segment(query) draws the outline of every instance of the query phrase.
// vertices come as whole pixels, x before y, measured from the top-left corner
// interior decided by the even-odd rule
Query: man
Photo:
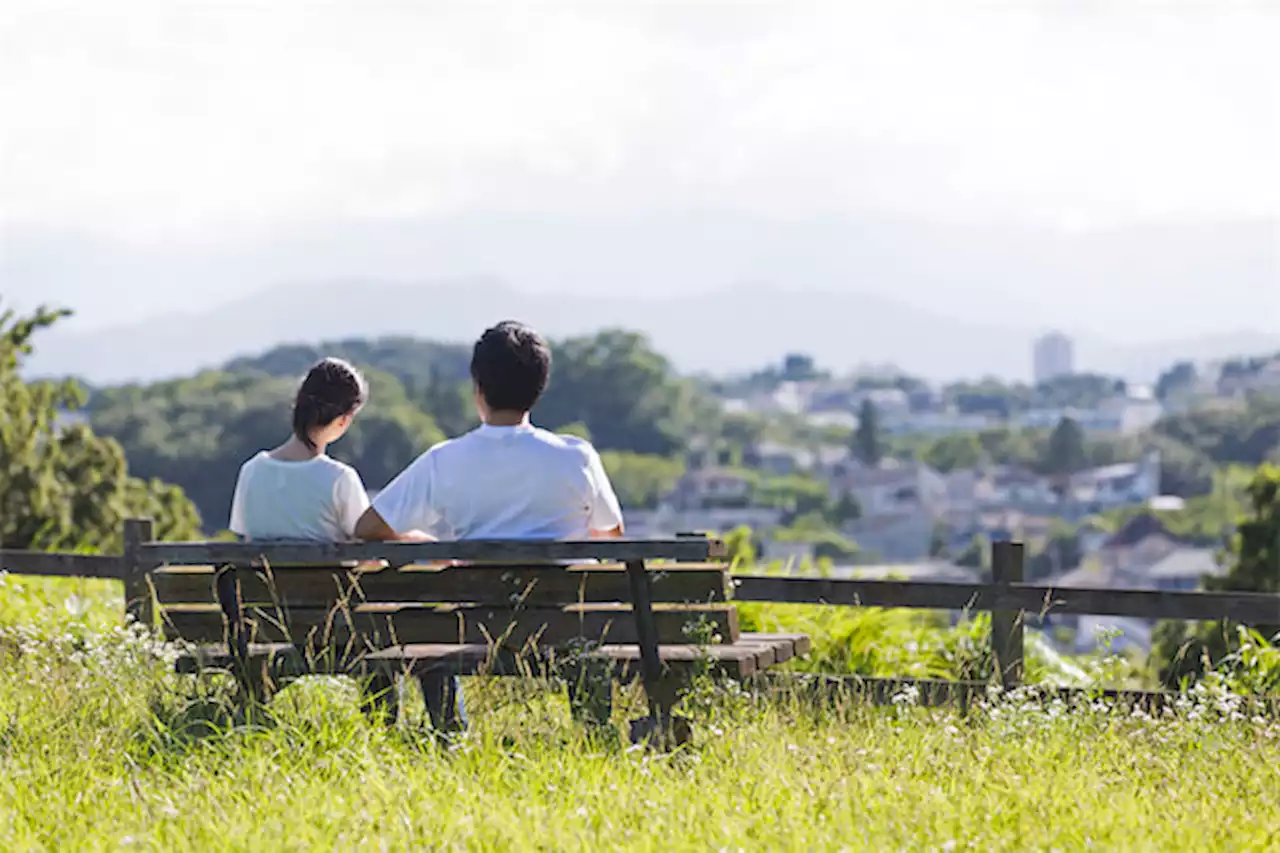
[[[528,415],[549,384],[551,350],[537,331],[509,320],[485,331],[475,345],[470,367],[481,426],[461,437],[440,443],[422,454],[381,491],[356,524],[356,537],[368,540],[442,539],[572,539],[622,536],[623,522],[620,507],[597,451],[585,440],[557,435],[532,426]],[[433,723],[442,730],[466,725],[457,680],[426,675],[421,682]]]

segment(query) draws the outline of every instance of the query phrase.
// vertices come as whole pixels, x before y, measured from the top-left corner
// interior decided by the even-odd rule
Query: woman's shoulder
[[[242,463],[239,470],[242,476],[247,471],[259,466],[264,459],[268,458],[268,451],[264,450],[260,450],[246,460]]]
[[[315,458],[315,462],[331,472],[335,479],[350,478],[354,477],[359,480],[359,475],[354,467],[346,463],[326,455]]]

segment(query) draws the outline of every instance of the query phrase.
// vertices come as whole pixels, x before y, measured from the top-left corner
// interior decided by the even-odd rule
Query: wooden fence
[[[1063,614],[1113,615],[1147,619],[1230,620],[1253,624],[1280,624],[1280,595],[1256,593],[1192,592],[1127,589],[1058,588],[1023,583],[1024,549],[1021,543],[1003,541],[992,543],[992,583],[962,583],[842,579],[809,577],[733,575],[732,600],[862,607],[935,609],[991,612],[991,646],[999,685],[1009,690],[1024,683],[1024,625],[1027,617]],[[622,561],[659,556],[676,560],[705,559],[710,549],[702,537],[679,537],[673,540],[600,540],[554,543],[379,543],[271,545],[269,549],[276,561],[318,563],[389,558],[394,565],[443,558],[497,561],[598,558]],[[170,561],[189,561],[194,554],[213,563],[246,561],[263,552],[264,546],[232,542],[182,543],[152,542],[152,524],[145,520],[126,521],[124,554],[111,556],[0,550],[0,568],[14,574],[118,579],[124,582],[128,611],[148,622],[151,597],[145,573]],[[986,684],[902,679],[866,679],[854,677],[846,680],[866,687],[871,698],[881,698],[888,684],[896,688],[916,683],[942,695],[976,689]],[[842,676],[829,676],[827,683],[841,682]],[[1158,695],[1129,691],[1134,696]]]

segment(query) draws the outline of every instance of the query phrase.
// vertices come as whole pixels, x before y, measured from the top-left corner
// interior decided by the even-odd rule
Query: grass
[[[440,744],[422,724],[420,707],[410,700],[408,719],[392,728],[359,714],[354,689],[341,679],[309,679],[284,690],[265,713],[246,718],[225,701],[225,684],[180,679],[169,672],[170,649],[111,623],[112,592],[105,587],[71,610],[58,600],[66,581],[14,582],[0,593],[8,625],[0,633],[0,848],[7,850],[374,850],[447,849],[522,850],[889,849],[894,850],[1275,849],[1280,821],[1280,724],[1249,716],[1238,697],[1205,689],[1163,719],[1090,705],[1041,707],[1015,696],[996,699],[966,716],[914,707],[906,694],[896,708],[874,708],[849,700],[820,704],[792,695],[761,697],[707,689],[694,704],[697,738],[692,748],[667,755],[625,748],[618,739],[592,737],[570,723],[564,698],[541,686],[509,680],[472,679],[467,686],[474,730],[455,744]],[[626,694],[619,720],[638,711],[635,694]]]

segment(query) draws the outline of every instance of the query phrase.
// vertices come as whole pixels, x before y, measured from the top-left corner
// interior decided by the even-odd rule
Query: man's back
[[[621,511],[598,454],[588,442],[539,429],[526,424],[515,426],[482,426],[458,438],[429,449],[377,495],[372,506],[392,529],[402,532],[416,528],[442,539],[580,539],[596,532],[613,530],[622,524]]]

